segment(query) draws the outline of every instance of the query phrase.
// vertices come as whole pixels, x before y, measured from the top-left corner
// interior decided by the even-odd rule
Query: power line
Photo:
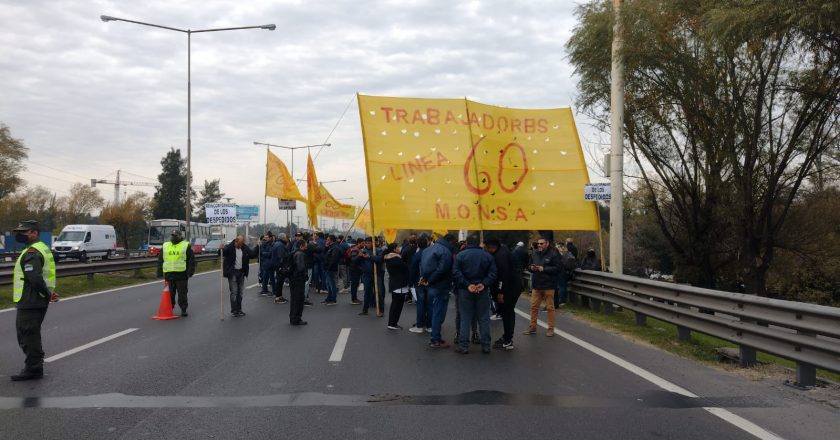
[[[336,123],[324,141],[323,144],[327,144],[329,140],[343,119],[353,102],[356,95],[352,95],[347,105]],[[313,163],[316,161],[321,152],[325,148],[322,144],[318,151],[313,159]]]
[[[81,178],[85,180],[89,180],[89,177],[82,176],[68,171],[64,170],[51,166],[37,162],[35,162],[29,159],[26,159],[29,163],[42,167],[48,168],[65,174],[71,175],[75,177]]]

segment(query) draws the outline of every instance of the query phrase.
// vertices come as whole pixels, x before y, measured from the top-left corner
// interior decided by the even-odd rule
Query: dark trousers
[[[356,270],[349,270],[351,301],[358,301],[357,294],[361,279],[361,272]]]
[[[392,301],[390,305],[388,319],[388,326],[395,326],[398,324],[401,314],[406,295],[406,293],[400,293],[392,292]]]
[[[47,307],[42,309],[18,309],[16,319],[17,340],[20,347],[25,355],[25,369],[28,371],[39,372],[43,370],[44,353],[42,348],[41,333],[41,326],[47,311]]]
[[[491,340],[489,320],[491,299],[487,290],[477,293],[472,293],[464,289],[458,289],[458,310],[460,311],[461,319],[459,330],[459,338],[458,342],[461,349],[468,350],[470,341],[470,331],[473,320],[477,320],[482,349],[486,351],[490,349]]]
[[[558,278],[558,284],[557,293],[554,298],[555,309],[559,308],[559,305],[567,302],[569,274],[565,270],[561,270],[560,274]]]
[[[502,319],[504,329],[502,338],[504,342],[511,342],[512,340],[516,318],[515,307],[521,293],[509,294],[504,294],[504,302],[499,304],[499,309]]]
[[[275,285],[276,287],[273,292],[275,297],[283,297],[283,285],[286,280],[286,276],[279,271],[275,272]]]
[[[298,279],[293,278],[290,282],[290,310],[289,315],[291,324],[297,324],[301,321],[304,304],[303,304],[305,297],[306,280],[302,278]]]
[[[244,274],[241,270],[234,270],[228,279],[230,296],[231,308],[231,312],[241,312],[242,300],[245,279]]]
[[[177,303],[183,312],[186,310],[188,305],[188,279],[176,279],[168,281],[169,285],[172,304],[174,309],[176,302],[176,295],[177,297]]]

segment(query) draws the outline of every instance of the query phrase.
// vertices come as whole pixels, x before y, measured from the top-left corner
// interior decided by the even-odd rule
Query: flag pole
[[[361,98],[359,93],[357,92],[356,96],[360,111],[360,121],[365,158],[368,157],[367,145],[364,127],[364,117],[361,117]],[[370,202],[371,229],[373,240],[373,256],[376,256],[376,234],[375,219],[374,204]],[[374,262],[373,266],[374,272],[374,285],[375,301],[378,317],[381,313],[379,305],[378,278],[377,266]],[[370,168],[370,167],[366,166],[367,183],[369,192],[369,203],[372,199]]]
[[[226,240],[226,232],[224,227],[220,225],[220,230],[222,237],[222,242],[220,248],[220,308],[220,320],[224,322],[224,277],[223,270],[224,258],[223,251]]]

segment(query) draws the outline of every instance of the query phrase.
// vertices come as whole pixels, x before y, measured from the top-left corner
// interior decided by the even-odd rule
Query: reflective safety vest
[[[13,269],[13,302],[18,303],[22,297],[24,285],[24,268],[21,267],[21,261],[24,255],[28,252],[30,247],[35,249],[42,255],[44,262],[42,269],[42,275],[48,288],[52,290],[56,285],[56,268],[52,253],[48,247],[43,242],[39,241],[23,249]]]
[[[173,244],[169,242],[164,243],[162,248],[163,260],[162,268],[164,273],[173,272],[185,272],[187,269],[187,265],[186,261],[187,257],[188,242],[185,240],[177,244]]]

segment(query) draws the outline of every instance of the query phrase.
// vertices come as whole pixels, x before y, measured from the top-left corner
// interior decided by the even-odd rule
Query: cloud
[[[48,168],[38,172],[56,177],[24,176],[28,182],[63,191],[82,174],[99,179],[120,169],[152,178],[160,172],[160,159],[171,146],[186,151],[187,117],[187,35],[123,22],[101,22],[102,14],[182,28],[205,28],[276,24],[277,31],[255,30],[192,34],[192,137],[194,182],[220,178],[222,190],[240,203],[262,204],[265,151],[252,145],[253,140],[292,146],[323,143],[348,105],[349,109],[329,139],[333,146],[320,152],[316,164],[323,180],[349,178],[351,182],[330,188],[336,197],[352,197],[360,205],[366,200],[365,170],[355,93],[428,97],[466,97],[487,103],[518,107],[553,107],[574,105],[575,82],[563,48],[575,24],[573,1],[481,1],[459,2],[419,1],[257,2],[201,1],[170,2],[51,1],[0,2],[0,14],[6,19],[0,33],[4,56],[0,61],[0,82],[3,86],[0,119],[31,148],[30,160],[73,173],[66,175]],[[300,149],[295,155],[295,177],[302,177],[307,156]],[[285,214],[269,209],[269,220],[284,222]],[[275,152],[286,161],[291,159],[287,150]],[[104,186],[102,194],[108,199],[113,192]],[[149,191],[146,187],[128,187],[132,190]]]

